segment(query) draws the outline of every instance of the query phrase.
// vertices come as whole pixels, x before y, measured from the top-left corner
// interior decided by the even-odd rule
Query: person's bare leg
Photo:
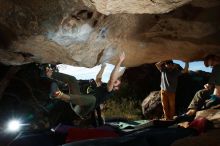
[[[167,91],[161,90],[161,101],[163,109],[163,113],[164,113],[165,120],[169,120],[169,109],[168,98],[166,92]]]
[[[169,115],[169,119],[172,120],[176,112],[175,111],[175,93],[171,93],[167,94],[169,95],[169,108],[170,110]]]

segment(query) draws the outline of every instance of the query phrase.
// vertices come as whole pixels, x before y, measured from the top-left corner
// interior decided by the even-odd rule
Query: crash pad
[[[88,139],[94,139],[110,137],[117,137],[120,135],[115,132],[115,131],[107,129],[88,128],[70,128],[68,131],[66,139],[66,143]]]

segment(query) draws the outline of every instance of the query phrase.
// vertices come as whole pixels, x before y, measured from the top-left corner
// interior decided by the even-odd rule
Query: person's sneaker
[[[194,120],[195,115],[191,115],[183,114],[179,116],[178,116],[174,119],[175,123],[186,122],[186,121],[190,122]]]

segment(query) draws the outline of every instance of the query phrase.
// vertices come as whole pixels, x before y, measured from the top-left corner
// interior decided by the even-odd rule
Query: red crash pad
[[[118,137],[119,135],[115,132],[111,130],[98,129],[92,128],[70,128],[68,131],[68,133],[66,139],[66,143],[69,143],[70,142],[82,140],[89,139],[105,138],[108,137]]]

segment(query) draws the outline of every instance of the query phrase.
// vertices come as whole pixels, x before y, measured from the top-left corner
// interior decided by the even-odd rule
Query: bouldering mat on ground
[[[120,145],[129,146],[170,146],[175,140],[189,136],[191,136],[195,135],[195,134],[194,130],[190,129],[178,128],[150,128],[152,129],[147,129],[136,131],[132,133],[122,136],[113,138],[109,138],[93,139],[86,140],[70,143],[62,145],[65,146],[105,146],[122,146]]]
[[[131,121],[115,122],[108,122],[105,124],[110,125],[123,131],[129,131],[136,130],[144,128],[153,127],[166,127],[170,126],[174,124],[174,121],[172,120],[168,121],[162,120],[140,120],[136,121]]]
[[[112,130],[105,129],[91,128],[70,128],[68,131],[67,138],[66,136],[66,141],[67,143],[70,142],[82,140],[89,139],[94,139],[110,137],[117,137],[120,135],[118,134]]]

